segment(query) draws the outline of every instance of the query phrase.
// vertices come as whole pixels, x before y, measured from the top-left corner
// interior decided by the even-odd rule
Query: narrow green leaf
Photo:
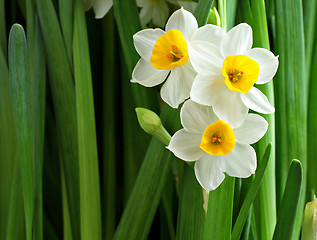
[[[5,4],[5,0],[0,0],[0,50],[2,50],[5,56],[7,52],[7,40],[6,29],[6,25]]]
[[[305,70],[305,57],[304,34],[303,21],[302,2],[295,0],[282,0],[280,1],[275,1],[276,13],[276,38],[274,43],[275,49],[274,53],[279,55],[279,68],[274,82],[276,101],[276,126],[278,130],[276,137],[276,156],[279,161],[276,161],[277,189],[277,205],[280,205],[282,198],[287,176],[287,170],[290,163],[290,159],[296,158],[301,159],[303,170],[303,175],[302,190],[292,239],[299,239],[306,189],[307,153],[307,80]]]
[[[309,72],[310,73],[311,69],[313,69],[311,64],[312,62],[314,44],[315,40],[316,30],[316,21],[317,5],[317,1],[311,0],[305,0],[307,1],[303,1],[303,8],[304,14],[303,12],[304,22],[305,46],[305,59],[306,69],[305,67],[306,77],[309,78],[310,76]]]
[[[298,207],[300,199],[300,195],[303,177],[302,174],[302,167],[301,162],[297,160],[293,160],[290,167],[282,201],[279,210],[276,228],[275,229],[273,238],[274,240],[285,239],[292,239],[293,235],[293,231],[295,226],[295,221]]]
[[[127,66],[129,76],[131,76],[133,69],[140,58],[137,53],[134,47],[133,40],[133,35],[141,29],[137,6],[135,1],[118,0],[114,0],[113,3],[114,12],[120,37],[121,43],[122,48]],[[158,111],[158,104],[156,98],[152,96],[156,95],[156,88],[146,88],[138,84],[131,84],[135,101],[137,107],[144,107],[150,109],[154,111]],[[125,79],[128,81],[131,79]]]
[[[115,234],[114,239],[146,239],[150,229],[162,192],[170,171],[171,161],[176,161],[171,152],[165,149],[165,146],[156,139],[152,138],[145,157],[142,164],[139,174],[128,202],[126,206]],[[173,111],[166,104],[162,110],[161,118],[165,127],[174,131],[180,128],[179,117],[179,111]]]
[[[78,144],[76,103],[74,86],[72,74],[69,62],[67,57],[66,50],[61,31],[52,1],[48,0],[36,0],[36,3],[43,35],[48,67],[50,85],[53,97],[54,107],[61,147],[61,157],[65,173],[65,179],[67,190],[69,204],[72,227],[72,231],[74,239],[79,239],[80,233],[79,200],[79,181]]]
[[[80,199],[80,211],[81,233],[81,239],[86,240],[93,239],[98,240],[102,238],[101,227],[100,185],[99,182],[99,175],[98,160],[96,136],[95,119],[92,84],[90,62],[86,24],[82,0],[76,0],[74,3],[74,26],[73,49],[74,72],[75,78],[78,128],[79,162]]]
[[[25,214],[27,240],[31,240],[32,238],[34,207],[34,188],[33,149],[31,128],[32,130],[31,121],[31,116],[29,104],[30,100],[27,73],[27,49],[25,33],[21,25],[16,24],[11,27],[9,38],[9,70],[10,76],[11,98],[13,109],[13,113],[16,129],[18,148],[20,164],[22,176],[23,193]]]
[[[194,239],[198,240],[203,238],[204,227],[205,219],[205,212],[203,206],[204,206],[203,191],[195,176],[193,169],[186,164],[183,164],[183,171],[180,189],[179,203],[176,239],[183,240],[189,240]]]
[[[9,213],[7,221],[6,237],[2,238],[7,240],[16,239],[26,239],[25,225],[24,208],[23,194],[22,183],[21,175],[20,162],[17,155],[15,162],[13,171],[12,186],[10,194],[10,202],[8,206],[9,208]]]
[[[251,186],[249,189],[245,199],[240,209],[240,211],[234,226],[232,233],[232,240],[236,240],[240,239],[241,234],[246,221],[248,217],[250,211],[251,205],[254,200],[265,172],[268,162],[269,161],[271,152],[272,145],[270,142],[267,147],[263,157],[256,171],[255,176],[255,177],[250,185]],[[266,211],[266,209],[263,210]]]
[[[9,90],[8,86],[9,80],[9,74],[6,59],[4,55],[2,50],[0,48],[0,133],[1,131],[0,140],[0,213],[0,239],[4,239],[7,230],[9,209],[10,199],[10,194],[12,190],[12,177],[14,169],[14,165],[17,158],[16,149],[17,144],[16,141],[16,136],[14,122],[12,112],[12,105],[9,98]]]
[[[227,13],[226,14],[227,30],[230,30],[233,26],[234,28],[235,23],[235,19],[237,8],[237,0],[227,0],[226,5],[226,9]]]
[[[219,0],[218,3],[218,9],[221,21],[221,25],[220,26],[227,31],[227,18],[226,16],[227,12],[226,8],[227,8],[226,0]]]
[[[314,40],[315,45],[314,49],[311,63],[312,63],[310,72],[306,72],[309,73],[309,81],[308,116],[308,130],[307,128],[308,134],[308,138],[307,145],[308,143],[307,174],[307,190],[311,192],[317,192],[317,177],[316,173],[317,165],[316,159],[317,153],[317,142],[316,138],[309,136],[314,136],[314,134],[317,134],[317,124],[316,126],[317,111],[316,107],[317,101],[317,84],[314,78],[314,72],[317,66],[317,54],[316,39],[317,31],[315,31],[315,42]]]
[[[197,20],[198,24],[199,27],[205,25],[207,22],[210,10],[213,4],[214,0],[200,0],[198,3],[197,8],[196,6],[194,14]]]
[[[130,195],[137,177],[139,169],[146,152],[149,143],[150,137],[147,133],[144,132],[142,128],[140,128],[135,111],[135,104],[132,93],[131,88],[131,83],[126,79],[129,79],[125,66],[122,66],[125,61],[121,61],[121,86],[122,116],[123,120],[122,127],[122,146],[124,150],[123,153],[123,179],[124,183],[123,190],[123,201],[125,205]]]
[[[271,239],[272,237],[276,221],[276,193],[275,170],[275,119],[274,114],[269,114],[265,115],[262,115],[267,121],[269,125],[267,133],[264,136],[256,145],[256,149],[258,157],[264,156],[267,147],[269,143],[272,143],[272,148],[269,162],[257,195],[254,205],[254,209],[257,221],[259,238],[264,239]],[[261,47],[270,50],[269,36],[264,1],[262,0],[256,0],[251,2],[252,22],[254,42],[253,47]],[[255,86],[266,95],[270,103],[274,105],[274,101],[273,80],[265,84]]]
[[[45,104],[46,86],[46,68],[43,41],[42,39],[38,17],[35,11],[36,9],[34,1],[26,1],[27,17],[28,51],[33,53],[28,55],[28,74],[30,105],[31,129],[33,138],[32,142],[34,154],[34,191],[35,196],[34,203],[34,216],[33,239],[43,239],[43,196],[42,189],[43,161],[44,135]]]
[[[60,23],[64,41],[67,54],[68,60],[71,66],[73,61],[72,56],[73,33],[73,0],[59,0],[59,11]]]
[[[231,239],[232,219],[233,210],[233,206],[234,186],[235,178],[226,175],[225,179],[218,188],[210,192],[209,195],[207,214],[204,227],[204,233],[203,238],[204,240],[213,239],[220,239],[218,240],[227,239]]]

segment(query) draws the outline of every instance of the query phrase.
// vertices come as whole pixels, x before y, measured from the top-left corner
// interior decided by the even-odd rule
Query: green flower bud
[[[317,198],[315,197],[313,201],[306,204],[304,213],[304,217],[302,227],[302,235],[301,239],[304,240],[317,240]]]
[[[168,145],[169,142],[171,138],[170,134],[168,133],[164,127],[161,122],[161,120],[157,114],[152,111],[145,108],[136,108],[135,110],[137,115],[138,121],[142,129],[147,133],[155,137],[165,144]]]
[[[218,26],[220,26],[220,20],[221,22],[219,14],[216,8],[215,7],[211,10],[210,11],[207,22],[208,24],[212,24]]]

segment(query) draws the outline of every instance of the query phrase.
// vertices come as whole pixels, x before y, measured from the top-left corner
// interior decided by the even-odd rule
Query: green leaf
[[[4,55],[6,55],[7,51],[7,41],[6,28],[6,24],[5,7],[5,2],[4,0],[0,0],[0,50],[3,51]]]
[[[72,56],[73,36],[73,0],[59,0],[59,9],[60,23],[64,41],[67,55],[68,59],[68,61],[72,67],[73,60]]]
[[[72,231],[74,239],[79,239],[80,231],[79,202],[79,180],[78,145],[77,120],[75,92],[71,68],[68,59],[64,42],[59,24],[52,1],[48,0],[36,0],[36,3],[40,22],[44,40],[48,69],[50,86],[52,93],[56,120],[57,122],[59,138],[61,150],[61,157],[65,174],[65,179],[67,190],[72,227]]]
[[[293,160],[290,167],[286,184],[282,201],[279,209],[277,222],[276,227],[274,233],[273,240],[286,239],[290,239],[293,237],[293,233],[295,225],[295,221],[298,207],[300,199],[300,195],[303,177],[302,174],[302,167],[301,162],[297,160]]]
[[[122,48],[127,66],[129,76],[131,76],[133,69],[140,58],[137,53],[134,47],[133,40],[133,35],[141,29],[138,11],[135,1],[118,0],[114,0],[113,3],[114,12],[120,37],[121,43]],[[132,89],[135,101],[137,107],[144,107],[150,109],[154,111],[158,111],[158,104],[156,98],[152,96],[156,95],[156,88],[146,88],[138,84],[133,83],[135,84],[131,84]],[[131,79],[125,79],[128,81]]]
[[[176,161],[171,152],[166,149],[164,145],[157,140],[152,138],[141,167],[131,195],[123,213],[118,227],[115,234],[114,239],[146,239],[150,229],[158,205],[161,197],[162,192],[170,171],[171,161]],[[165,105],[162,111],[161,119],[164,125],[167,129],[173,129],[173,131],[179,129],[179,111],[172,111],[171,108]]]
[[[257,222],[257,231],[260,239],[271,239],[272,237],[276,221],[276,193],[275,170],[275,119],[274,114],[269,114],[265,115],[262,115],[267,121],[269,125],[267,133],[264,136],[256,145],[257,155],[261,158],[265,153],[268,144],[272,142],[272,153],[270,156],[269,162],[256,198],[254,204],[254,209]],[[251,25],[253,28],[253,32],[254,42],[253,47],[261,47],[270,50],[270,46],[267,22],[264,1],[260,0],[251,1],[251,8],[252,20]],[[270,103],[274,106],[274,101],[273,80],[265,84],[255,86],[266,95]]]
[[[98,240],[102,238],[101,227],[100,185],[99,182],[99,175],[98,160],[96,136],[94,107],[90,60],[86,24],[82,0],[76,0],[74,4],[74,25],[73,48],[74,74],[75,78],[78,128],[79,164],[80,199],[80,212],[81,234],[81,239],[84,240],[94,239]]]
[[[205,218],[204,206],[203,191],[195,176],[193,169],[186,164],[183,164],[183,171],[180,189],[179,203],[177,227],[177,239],[182,240],[189,240],[194,239],[198,240],[203,238],[203,234]]]
[[[14,122],[12,112],[12,105],[9,98],[9,90],[8,86],[9,82],[9,74],[6,59],[4,55],[2,50],[0,48],[0,133],[1,131],[0,140],[0,213],[0,239],[5,239],[5,235],[7,230],[9,213],[10,196],[12,191],[12,176],[13,174],[15,161],[18,160],[16,156],[17,155],[16,150],[17,143],[16,142],[16,136]],[[23,221],[24,211],[16,215],[22,215]],[[22,203],[23,206],[23,200]]]
[[[18,155],[14,161],[15,163],[13,169],[12,183],[11,186],[12,186],[10,194],[10,201],[8,205],[9,211],[7,222],[6,236],[2,239],[26,239],[25,227],[24,206],[23,194],[21,174],[20,163]]]
[[[206,24],[208,19],[209,13],[213,4],[214,0],[200,0],[198,3],[196,8],[194,14],[197,20],[198,24],[199,27],[204,25]]]
[[[263,177],[270,158],[272,145],[270,142],[267,147],[263,157],[256,171],[255,176],[255,177],[250,185],[250,187],[242,205],[240,209],[240,211],[236,221],[232,232],[232,240],[239,240],[244,226],[249,214],[252,203],[254,200],[260,185],[261,181]],[[264,209],[265,212],[268,209]]]
[[[31,123],[31,112],[29,104],[30,100],[27,73],[27,49],[25,33],[21,25],[16,24],[11,27],[9,38],[9,70],[10,76],[11,98],[13,109],[13,113],[16,130],[19,156],[22,178],[22,183],[24,203],[26,228],[26,239],[31,240],[32,236],[34,211],[34,174],[33,163],[34,156],[32,140]]]
[[[312,64],[310,67],[311,71],[305,73],[309,73],[309,81],[308,116],[308,124],[307,128],[308,134],[308,138],[307,145],[308,143],[307,174],[307,190],[313,192],[317,192],[317,177],[316,173],[317,165],[316,159],[317,153],[317,139],[313,137],[309,137],[317,133],[317,124],[316,126],[317,111],[316,107],[317,101],[317,84],[314,76],[314,72],[317,66],[317,54],[316,39],[317,31],[314,32],[315,42],[314,40],[315,46],[313,52]],[[316,2],[314,1],[308,1],[311,2]],[[306,66],[309,64],[307,62]],[[307,54],[306,57],[307,60]]]
[[[274,43],[275,53],[279,55],[279,68],[274,82],[276,102],[276,128],[279,132],[276,136],[276,156],[276,160],[277,190],[277,205],[280,205],[282,198],[287,176],[287,170],[291,159],[297,158],[302,160],[303,174],[302,190],[292,239],[297,239],[299,238],[306,191],[307,153],[307,87],[308,85],[305,70],[305,52],[302,4],[302,1],[290,0],[282,0],[280,1],[275,1],[276,17],[276,38]]]
[[[34,1],[26,1],[27,17],[28,51],[33,53],[28,55],[28,80],[29,88],[30,106],[31,128],[33,137],[32,142],[34,153],[34,184],[35,194],[34,218],[33,239],[43,239],[43,193],[42,189],[43,163],[44,135],[45,104],[46,90],[46,70],[44,48],[38,17],[35,11],[36,9]]]
[[[233,210],[233,206],[234,186],[235,178],[226,175],[225,179],[218,188],[210,192],[209,195],[207,214],[204,227],[204,235],[203,240],[213,239],[220,239],[218,240],[227,239],[231,239],[232,219]]]

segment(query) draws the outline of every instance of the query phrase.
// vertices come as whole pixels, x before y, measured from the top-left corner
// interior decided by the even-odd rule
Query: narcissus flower
[[[246,22],[238,25],[226,33],[219,26],[217,31],[222,32],[215,43],[211,38],[209,43],[204,42],[202,43],[192,44],[190,55],[193,66],[198,73],[194,81],[190,95],[191,99],[198,103],[209,106],[213,106],[214,111],[219,118],[226,122],[230,123],[233,127],[238,127],[247,117],[249,109],[265,114],[272,113],[276,110],[268,101],[267,97],[253,85],[266,83],[272,79],[276,72],[278,67],[278,58],[271,52],[265,49],[259,48],[255,48],[251,49],[253,41],[252,38],[252,29]]]
[[[142,26],[144,26],[152,20],[155,25],[162,27],[164,27],[165,24],[169,14],[169,9],[166,0],[137,0],[136,2],[138,7],[142,7],[139,15]]]
[[[218,187],[225,177],[224,172],[231,176],[235,177],[246,178],[255,172],[257,164],[255,150],[249,145],[256,142],[263,137],[267,130],[268,124],[264,118],[255,114],[248,114],[246,120],[237,128],[233,127],[216,116],[211,107],[204,106],[196,103],[191,100],[187,100],[184,104],[181,110],[181,121],[184,128],[176,132],[173,136],[167,148],[173,152],[175,156],[186,161],[196,161],[195,166],[195,175],[201,186],[208,191],[214,190]]]
[[[95,18],[100,19],[98,18],[103,18],[110,9],[111,8],[113,4],[113,0],[83,0],[84,4],[84,7],[86,11],[89,10],[92,6],[95,13]]]
[[[166,25],[165,31],[158,29],[147,29],[140,31],[133,36],[134,44],[137,51],[141,57],[134,69],[132,75],[132,82],[138,83],[147,87],[151,87],[159,84],[166,80],[161,89],[161,96],[164,101],[174,108],[177,108],[179,104],[189,97],[193,81],[197,72],[193,69],[189,54],[190,44],[196,41],[205,40],[219,31],[210,31],[211,27],[205,26],[198,29],[198,24],[193,14],[183,9],[181,9],[174,12],[169,19]]]

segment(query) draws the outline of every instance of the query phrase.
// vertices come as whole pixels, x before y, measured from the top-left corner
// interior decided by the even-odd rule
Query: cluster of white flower
[[[190,97],[183,105],[181,111],[181,121],[183,128],[175,133],[167,147],[178,157],[186,161],[195,161],[195,174],[202,187],[210,191],[218,187],[225,177],[224,172],[231,176],[244,178],[248,177],[255,172],[257,163],[255,151],[250,145],[262,138],[267,131],[268,125],[265,119],[258,115],[248,113],[249,109],[265,114],[274,112],[274,108],[270,104],[266,96],[253,85],[256,84],[264,84],[271,80],[277,71],[278,63],[278,58],[268,50],[259,48],[252,48],[252,29],[248,24],[244,23],[238,25],[226,33],[224,29],[213,25],[206,25],[199,28],[195,17],[188,11],[181,9],[173,13],[166,24],[165,31],[161,29],[147,29],[140,31],[134,35],[135,48],[141,57],[134,69],[131,81],[149,87],[163,83],[160,94],[163,100],[172,107],[176,108],[185,100]]]

